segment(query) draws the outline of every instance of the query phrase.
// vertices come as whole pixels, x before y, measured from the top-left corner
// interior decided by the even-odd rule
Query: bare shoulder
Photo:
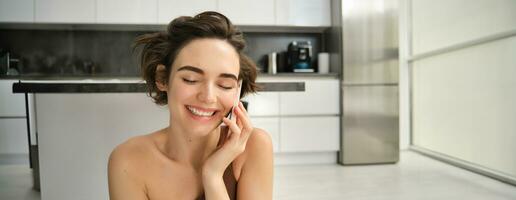
[[[138,159],[139,157],[144,155],[148,149],[149,145],[149,141],[148,136],[137,136],[130,138],[124,142],[115,147],[111,153],[109,160],[110,160],[110,164],[112,161],[118,163],[123,161],[127,161],[131,162]]]
[[[243,157],[243,163],[240,169],[240,173],[238,179],[238,199],[272,199],[273,175],[273,149],[271,137],[266,131],[258,128],[255,128],[248,141]]]
[[[258,151],[271,150],[272,152],[272,141],[271,137],[268,132],[262,129],[258,128],[254,128],[247,142],[248,149],[247,147],[245,151],[252,151],[248,153],[252,153],[254,151]]]
[[[236,158],[235,163],[237,165],[237,169],[241,169],[245,163],[249,161],[249,159],[254,160],[272,159],[273,149],[272,140],[268,132],[262,129],[258,128],[254,128],[247,142],[246,147],[244,151],[241,155]]]
[[[152,143],[148,135],[142,135],[133,137],[120,144],[114,148],[110,155],[108,165],[108,172],[111,174],[116,171],[123,171],[125,174],[137,179],[140,173],[146,165],[142,164],[147,162],[144,161],[150,156],[148,156],[150,149]]]
[[[108,164],[108,178],[110,199],[115,200],[123,199],[126,200],[130,199],[139,200],[146,199],[145,175],[141,173],[146,171],[146,161],[149,150],[149,140],[148,136],[138,136],[129,139],[115,148],[111,153]]]

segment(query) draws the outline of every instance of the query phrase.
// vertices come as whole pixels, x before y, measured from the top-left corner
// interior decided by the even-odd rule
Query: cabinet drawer
[[[0,117],[17,117],[26,116],[25,109],[25,99],[24,94],[13,94],[12,91],[12,87],[13,83],[17,82],[17,80],[0,80]]]
[[[22,118],[4,118],[0,120],[0,154],[28,154],[28,145],[27,130],[26,119]]]
[[[278,116],[279,114],[279,93],[277,92],[262,92],[260,93],[250,94],[243,98],[243,100],[249,102],[247,110],[250,116]]]
[[[279,126],[279,118],[277,117],[257,118],[252,118],[251,116],[251,123],[252,121],[254,127],[262,129],[268,132],[272,139],[273,147],[274,152],[279,152],[280,145]]]
[[[305,81],[305,92],[284,92],[280,93],[280,115],[337,115],[340,113],[339,104],[339,81],[335,79],[336,80],[309,80]]]
[[[339,151],[339,116],[333,117],[283,117],[280,121],[280,130],[281,152],[311,152],[334,151]]]

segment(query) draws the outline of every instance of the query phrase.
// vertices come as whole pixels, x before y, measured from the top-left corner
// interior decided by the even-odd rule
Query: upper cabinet
[[[96,19],[97,23],[110,23],[133,24],[154,24],[157,22],[157,18],[158,12],[157,13],[158,0],[96,0]]]
[[[241,25],[275,25],[275,10],[274,8],[275,0],[263,0],[259,1],[253,0],[219,0],[218,3],[219,3],[218,10],[229,18],[234,24]]]
[[[35,22],[50,23],[96,23],[95,15],[96,11],[95,0],[35,0],[35,10],[34,8],[35,16]],[[117,12],[126,12],[121,10],[120,10]]]
[[[0,22],[33,22],[34,20],[34,1],[32,0],[0,0]]]
[[[47,23],[86,24],[160,24],[165,25],[175,18],[181,16],[192,16],[204,11],[218,11],[225,15],[236,25],[265,26],[313,26],[318,27],[331,26],[331,0],[264,0],[260,1],[252,0],[0,0],[0,22],[24,22]]]
[[[177,17],[182,16],[192,16],[201,12],[206,11],[217,11],[217,0],[158,0],[158,23],[163,24],[168,24],[172,20]]]
[[[275,3],[276,21],[276,25],[301,26],[331,26],[331,0],[276,0]]]

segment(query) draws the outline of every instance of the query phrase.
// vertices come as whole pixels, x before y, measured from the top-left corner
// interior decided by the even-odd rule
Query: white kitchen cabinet
[[[25,118],[0,118],[0,154],[28,154],[28,149],[27,126]]]
[[[217,11],[217,0],[158,0],[158,23],[163,24],[168,24],[172,20],[180,16],[192,16],[200,13],[204,11]]]
[[[274,152],[279,152],[280,147],[280,143],[279,122],[279,117],[251,117],[251,121],[254,127],[262,129],[268,132],[269,135],[271,136],[273,147]]]
[[[252,116],[278,116],[279,114],[279,92],[258,92],[260,93],[250,94],[243,98],[243,101],[247,101],[249,103],[248,106],[247,110],[249,115]]]
[[[0,80],[0,117],[6,118],[7,117],[22,117],[26,116],[25,107],[25,99],[24,94],[14,94],[12,93],[12,89],[13,83],[17,82],[17,80]]]
[[[157,0],[96,0],[96,15],[97,23],[106,23],[129,24],[157,24]]]
[[[95,0],[35,0],[35,22],[50,23],[96,23],[96,18],[95,13],[96,11]],[[117,12],[125,12],[125,10],[120,10]]]
[[[218,3],[219,3],[218,10],[223,14],[227,16],[234,24],[241,25],[268,25],[270,26],[275,25],[274,0],[264,0],[260,1],[252,0],[219,0]]]
[[[34,20],[34,0],[0,0],[0,22],[33,22]]]
[[[316,152],[339,151],[339,123],[340,121],[338,116],[327,116],[323,117],[282,117],[280,120],[280,130],[281,152]]]
[[[280,93],[280,115],[337,115],[340,113],[339,102],[339,80],[335,79],[323,79],[319,80],[305,80],[305,92],[284,92]]]
[[[276,25],[301,26],[331,26],[331,0],[276,0],[275,3],[276,21]]]

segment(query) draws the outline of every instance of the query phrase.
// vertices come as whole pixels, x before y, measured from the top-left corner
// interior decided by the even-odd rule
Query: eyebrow
[[[180,67],[177,71],[181,71],[185,70],[194,72],[200,74],[204,75],[204,71],[202,69],[192,66],[182,66],[184,67]],[[234,79],[234,80],[238,81],[238,79],[235,75],[228,73],[222,73],[218,76],[224,78],[226,78]]]

